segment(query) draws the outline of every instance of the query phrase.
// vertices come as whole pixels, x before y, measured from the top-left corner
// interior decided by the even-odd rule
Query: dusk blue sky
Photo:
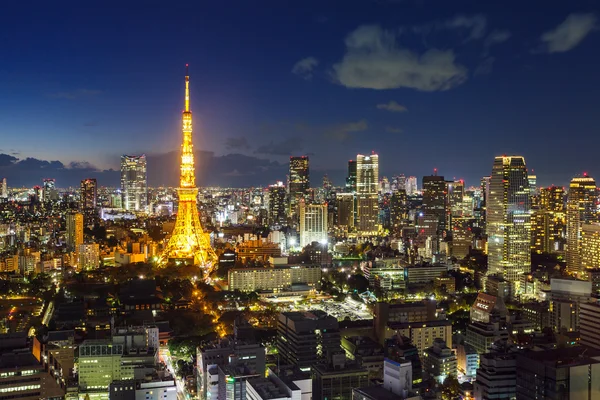
[[[310,155],[312,186],[318,186],[325,172],[338,184],[342,184],[348,159],[373,150],[380,155],[382,177],[402,173],[421,177],[435,169],[448,178],[465,178],[469,186],[490,173],[494,155],[522,154],[542,184],[566,184],[570,177],[585,171],[599,178],[600,120],[600,5],[599,1],[435,1],[431,0],[363,1],[239,1],[147,2],[7,2],[0,13],[0,154],[0,173],[9,177],[9,185],[33,185],[44,177],[57,177],[57,186],[75,185],[80,178],[97,176],[101,185],[117,185],[119,173],[103,170],[118,169],[120,154],[149,154],[149,184],[176,184],[185,63],[190,63],[196,150],[209,153],[199,154],[199,184],[266,185],[284,179],[289,155]]]

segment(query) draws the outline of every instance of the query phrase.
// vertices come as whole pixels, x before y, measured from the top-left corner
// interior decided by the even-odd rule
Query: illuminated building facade
[[[408,213],[407,198],[405,190],[401,189],[394,191],[390,200],[390,217],[392,230],[395,232],[399,232],[403,226],[408,217]]]
[[[78,270],[90,270],[98,268],[100,263],[100,253],[99,244],[95,243],[90,243],[88,244],[80,244],[78,247],[77,257],[78,259]]]
[[[598,197],[596,183],[594,179],[584,174],[584,177],[576,177],[571,180],[569,190],[567,201],[566,219],[567,229],[567,241],[566,258],[568,271],[578,274],[583,273],[581,254],[581,226],[582,224],[594,221]]]
[[[374,153],[366,156],[359,154],[356,161],[357,176],[356,183],[356,226],[359,233],[366,235],[371,235],[376,234],[379,230],[379,201],[378,197],[379,177],[379,159],[378,155]]]
[[[83,229],[84,219],[82,213],[72,212],[66,216],[66,241],[67,247],[69,251],[79,251],[79,245],[83,244],[84,236]]]
[[[365,156],[359,154],[356,161],[357,179],[356,178],[357,193],[363,193],[376,194],[378,193],[379,179],[379,158],[377,154],[373,154]]]
[[[206,276],[210,273],[217,260],[216,254],[211,246],[209,234],[204,232],[200,222],[197,205],[198,189],[195,182],[195,170],[192,137],[192,114],[190,106],[189,76],[186,69],[185,86],[185,106],[182,116],[182,126],[183,140],[181,154],[180,177],[180,185],[178,189],[179,205],[175,226],[166,248],[159,259],[159,265],[165,265],[171,262],[177,263],[182,262],[201,266]]]
[[[518,282],[520,275],[530,271],[531,257],[530,249],[531,245],[531,217],[529,183],[524,157],[518,156],[500,156],[495,158],[490,181],[489,201],[487,202],[486,221],[488,237],[488,273],[498,275],[511,282]]]
[[[269,196],[268,211],[268,217],[270,225],[286,225],[287,221],[286,212],[285,202],[286,196],[286,189],[282,182],[277,182],[277,184],[269,186],[268,191]]]
[[[417,178],[414,176],[409,176],[406,180],[405,188],[408,196],[412,196],[416,194],[417,194],[418,189],[417,182]]]
[[[552,186],[547,188],[541,188],[538,195],[539,199],[532,215],[532,250],[539,254],[544,253],[561,252],[563,249],[564,234],[566,221],[566,217],[564,203],[565,192],[563,187]]]
[[[43,184],[42,201],[44,202],[57,201],[59,197],[58,192],[56,188],[56,183],[55,179],[51,178],[43,178]]]
[[[8,189],[7,182],[6,178],[3,178],[2,181],[1,186],[1,190],[0,197],[2,197],[4,199],[8,199]]]
[[[233,291],[238,290],[244,292],[267,291],[280,291],[291,288],[293,284],[305,284],[313,287],[319,284],[321,279],[322,271],[321,266],[311,266],[307,265],[291,266],[277,266],[266,268],[262,267],[250,268],[235,268],[228,271],[228,278],[229,290]]]
[[[93,178],[81,180],[80,187],[80,211],[87,212],[95,210],[97,206],[97,179]]]
[[[346,180],[346,190],[354,194],[357,190],[357,162],[354,160],[349,160],[348,163],[348,174]]]
[[[147,200],[148,198],[147,183],[146,155],[139,156],[123,155],[121,158],[121,187],[122,205],[125,210],[133,212],[143,212],[147,211]]]
[[[437,222],[437,233],[441,235],[446,229],[448,209],[447,192],[447,184],[443,176],[432,175],[432,176],[423,176],[423,210],[425,219],[435,221]]]
[[[314,242],[325,244],[328,239],[328,226],[327,222],[328,212],[327,204],[306,204],[305,200],[300,200],[300,246],[304,247]]]
[[[582,271],[585,272],[589,269],[596,269],[600,268],[600,223],[589,223],[581,225],[581,255]]]
[[[297,212],[297,208],[301,199],[307,199],[310,187],[309,172],[309,158],[306,156],[294,156],[290,157],[289,172],[289,189],[290,213],[294,213]]]
[[[354,226],[355,219],[354,204],[354,195],[351,193],[336,193],[337,213],[337,219],[336,223],[337,227],[342,228],[347,230],[351,230]]]

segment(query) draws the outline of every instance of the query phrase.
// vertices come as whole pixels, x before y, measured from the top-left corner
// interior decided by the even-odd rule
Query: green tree
[[[459,398],[460,392],[460,385],[455,375],[450,375],[443,381],[442,394],[442,400],[455,400]]]

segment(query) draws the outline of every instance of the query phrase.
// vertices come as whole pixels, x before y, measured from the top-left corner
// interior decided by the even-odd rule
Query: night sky
[[[83,177],[97,177],[101,185],[118,185],[119,155],[147,153],[149,157],[149,185],[176,184],[185,62],[190,66],[199,184],[228,186],[267,185],[284,179],[289,155],[310,155],[312,186],[318,186],[325,172],[339,185],[345,176],[347,160],[374,150],[381,156],[380,176],[430,174],[434,167],[447,178],[464,178],[469,186],[490,173],[495,154],[522,154],[542,184],[566,184],[572,176],[586,171],[599,179],[600,119],[600,3],[596,1],[435,1],[431,0],[277,1],[238,1],[148,2],[47,2],[4,2],[0,14],[0,160],[0,175],[8,176],[10,186],[39,184],[44,177],[56,177],[58,186],[74,185]]]

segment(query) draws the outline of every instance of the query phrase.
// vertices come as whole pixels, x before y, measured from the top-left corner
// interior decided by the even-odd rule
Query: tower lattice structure
[[[159,259],[158,264],[163,266],[171,262],[190,263],[201,266],[205,275],[209,275],[218,259],[210,244],[209,234],[204,232],[198,215],[197,202],[198,189],[195,183],[195,170],[192,137],[192,114],[190,107],[189,76],[186,64],[185,89],[185,108],[182,114],[182,125],[183,139],[181,155],[180,178],[180,185],[178,189],[179,205],[175,227],[167,245]]]

